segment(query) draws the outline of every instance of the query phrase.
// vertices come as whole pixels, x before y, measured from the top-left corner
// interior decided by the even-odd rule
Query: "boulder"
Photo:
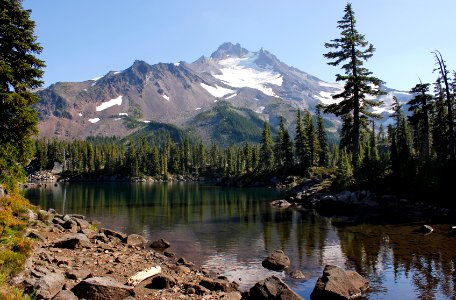
[[[127,244],[135,247],[138,246],[142,246],[147,243],[147,239],[144,237],[140,235],[136,234],[132,234],[128,236],[126,242]]]
[[[368,280],[363,277],[358,273],[354,271],[346,271],[339,267],[331,265],[326,265],[323,271],[323,276],[317,280],[315,287],[310,296],[312,300],[326,299],[324,300],[356,299],[361,297],[363,292],[368,289]]]
[[[276,250],[271,254],[264,260],[263,259],[262,266],[270,270],[279,271],[283,270],[289,267],[290,265],[290,259],[286,256],[282,250]]]
[[[127,286],[119,282],[112,278],[108,277],[94,277],[83,280],[72,289],[73,293],[79,298],[91,299],[104,300],[120,300],[130,296],[134,296],[135,295],[133,287]]]
[[[68,290],[62,290],[51,300],[78,300],[78,297],[75,296],[74,293]]]
[[[86,235],[80,233],[76,233],[67,236],[59,240],[54,243],[54,247],[59,248],[74,249],[86,247],[91,247],[91,243],[89,239],[88,239]]]
[[[124,242],[127,238],[127,235],[123,233],[109,229],[103,228],[102,227],[99,231],[107,236],[110,236],[115,237],[119,239]]]
[[[88,270],[79,270],[73,269],[72,270],[68,270],[65,274],[68,279],[81,280],[83,280],[87,278],[92,276],[91,272]]]
[[[255,284],[250,290],[249,295],[247,299],[263,300],[303,300],[303,298],[301,297],[292,290],[279,278],[275,276],[271,276]]]
[[[292,204],[285,200],[275,200],[271,202],[271,205],[275,207],[282,208],[286,208],[290,206]]]
[[[155,289],[166,289],[174,287],[177,283],[177,280],[173,277],[163,274],[159,274],[161,275],[155,275],[155,276],[151,278],[151,282],[145,286],[146,288]]]
[[[204,278],[200,281],[199,285],[203,286],[211,291],[216,291],[231,292],[238,291],[239,285],[235,282],[229,282],[228,280],[224,279],[218,279]]]
[[[290,271],[289,276],[294,279],[299,279],[301,280],[306,278],[303,272],[299,270],[295,270],[291,272]]]
[[[80,228],[80,230],[88,229],[90,227],[90,223],[84,219],[80,218],[73,217],[73,221],[77,222],[76,223]]]
[[[33,287],[34,293],[37,299],[51,299],[60,292],[65,283],[65,279],[63,275],[59,273],[52,273],[45,275],[36,281]]]
[[[170,243],[166,240],[164,239],[158,239],[160,240],[153,241],[150,245],[151,248],[160,249],[164,249],[170,247]]]

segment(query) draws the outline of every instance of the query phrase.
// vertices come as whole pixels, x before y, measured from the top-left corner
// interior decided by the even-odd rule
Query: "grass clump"
[[[17,194],[13,194],[0,198],[0,299],[27,299],[28,296],[24,295],[21,291],[16,288],[12,287],[8,284],[10,278],[22,270],[25,264],[26,259],[31,255],[33,242],[30,238],[24,238],[22,235],[28,224],[28,213],[35,208],[23,197]]]

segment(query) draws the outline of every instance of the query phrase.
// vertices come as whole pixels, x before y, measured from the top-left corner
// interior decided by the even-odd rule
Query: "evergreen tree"
[[[260,170],[262,171],[271,170],[274,166],[274,150],[273,141],[270,128],[268,123],[265,121],[264,123],[262,135],[260,154]]]
[[[409,110],[412,114],[409,119],[411,124],[415,127],[415,133],[417,143],[417,147],[419,155],[426,160],[428,160],[430,156],[430,128],[429,115],[432,108],[432,104],[433,96],[429,94],[429,90],[430,84],[423,84],[421,82],[411,89],[410,92],[416,96],[408,102],[409,106]]]
[[[311,112],[306,111],[304,114],[304,121],[305,143],[305,150],[306,148],[304,167],[307,169],[315,165],[316,154],[317,148],[317,138],[313,123],[312,117],[310,113]]]
[[[431,52],[435,54],[436,63],[438,66],[437,71],[438,69],[441,78],[444,85],[444,93],[446,101],[448,130],[448,137],[449,143],[450,157],[454,162],[456,159],[456,145],[454,131],[454,116],[453,112],[454,100],[454,95],[450,91],[450,85],[448,76],[449,72],[447,69],[446,64],[440,52],[436,50],[437,51]]]
[[[281,168],[282,167],[288,167],[292,166],[293,162],[293,147],[292,142],[284,121],[283,117],[280,117],[279,131],[278,132],[275,143],[275,159],[277,167]]]
[[[302,166],[305,160],[305,155],[306,151],[305,146],[305,136],[304,127],[301,115],[301,111],[299,109],[297,112],[296,122],[295,139],[295,147],[296,161],[298,165]]]
[[[433,148],[438,159],[443,162],[448,158],[450,154],[449,144],[449,130],[448,126],[447,117],[448,111],[446,106],[444,92],[441,82],[441,78],[438,78],[434,86],[435,104],[435,110],[432,116],[432,134],[433,138],[432,143]]]
[[[31,10],[23,10],[21,0],[3,0],[1,4],[0,19],[0,138],[0,184],[4,183],[13,191],[16,187],[16,181],[24,179],[24,168],[33,156],[33,143],[32,136],[38,132],[37,127],[38,120],[36,111],[31,106],[39,100],[31,90],[39,87],[44,83],[40,80],[43,74],[44,62],[33,56],[42,52],[42,47],[37,43],[34,34],[35,23],[30,18]]]
[[[327,135],[324,127],[322,115],[321,117],[321,106],[317,105],[316,109],[317,121],[317,133],[318,149],[317,153],[318,155],[318,165],[321,166],[328,166],[329,148],[327,140]]]
[[[372,86],[379,86],[383,83],[380,79],[373,77],[371,73],[367,68],[363,67],[363,63],[372,57],[375,50],[374,46],[366,41],[364,35],[360,34],[356,28],[356,22],[354,12],[349,2],[344,9],[345,14],[342,20],[338,21],[338,27],[341,31],[341,37],[333,40],[329,43],[325,43],[325,47],[335,49],[323,55],[332,60],[328,65],[337,66],[343,62],[342,68],[346,75],[336,74],[336,81],[345,81],[344,90],[340,93],[333,96],[334,99],[343,99],[339,103],[328,105],[324,112],[333,113],[338,116],[346,116],[350,113],[352,114],[352,149],[353,163],[357,166],[359,161],[360,147],[360,133],[362,124],[366,116],[376,117],[376,115],[368,111],[370,107],[380,105],[377,101],[365,99],[367,95],[376,96],[383,94],[382,90],[373,88]],[[345,121],[351,120],[347,117]]]

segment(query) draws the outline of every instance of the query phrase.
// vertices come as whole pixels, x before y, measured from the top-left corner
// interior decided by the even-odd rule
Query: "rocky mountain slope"
[[[264,49],[254,52],[244,49],[238,44],[224,43],[209,57],[203,56],[194,62],[162,63],[151,65],[143,61],[136,60],[127,70],[108,73],[102,77],[82,82],[58,82],[37,93],[41,100],[36,107],[40,116],[40,136],[79,139],[89,136],[125,136],[145,127],[150,121],[175,125],[200,133],[204,140],[211,140],[216,132],[221,120],[230,119],[224,128],[227,137],[221,139],[223,144],[230,144],[237,127],[247,126],[250,134],[262,129],[259,120],[268,120],[273,126],[277,126],[280,115],[287,120],[288,126],[292,129],[297,108],[313,111],[318,103],[327,104],[333,102],[331,96],[342,89],[342,85],[325,82],[309,74],[287,65]],[[389,89],[388,94],[382,97],[386,104],[378,112],[388,115],[388,108],[394,94],[404,101],[410,98],[409,94]],[[220,100],[226,103],[233,109],[221,110],[217,104]],[[333,122],[333,132],[337,124],[336,119],[328,115]],[[210,116],[215,113],[219,115],[215,118]],[[243,124],[235,123],[242,119]],[[253,137],[246,140],[258,139]]]

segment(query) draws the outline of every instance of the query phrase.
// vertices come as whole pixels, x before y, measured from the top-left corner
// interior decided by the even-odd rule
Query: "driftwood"
[[[127,282],[127,285],[131,286],[135,286],[137,285],[144,280],[155,275],[160,273],[161,271],[161,267],[159,266],[155,266],[157,267],[151,267],[137,273],[130,277],[129,278]]]

